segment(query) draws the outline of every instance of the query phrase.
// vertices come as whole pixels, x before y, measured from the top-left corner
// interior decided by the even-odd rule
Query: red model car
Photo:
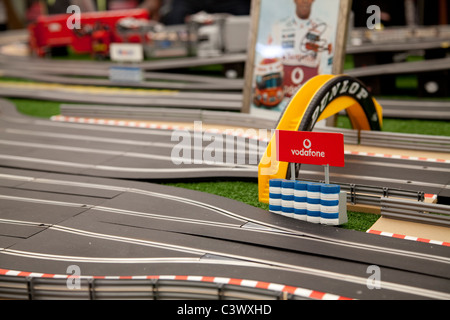
[[[281,102],[284,97],[283,88],[283,67],[281,61],[276,58],[265,58],[257,66],[255,71],[256,77],[256,86],[254,91],[253,102],[256,106],[263,106],[267,108],[274,108]]]
[[[133,9],[131,10],[119,10],[83,13],[80,16],[80,29],[71,29],[67,26],[67,22],[71,15],[69,14],[63,14],[44,16],[40,16],[37,21],[29,26],[30,40],[30,46],[32,51],[38,56],[44,56],[49,54],[53,48],[64,47],[70,46],[77,53],[90,53],[96,57],[103,57],[109,55],[109,45],[113,42],[133,42],[133,39],[140,39],[139,35],[125,39],[117,31],[117,25],[121,19],[130,18],[149,20],[149,12],[144,9]]]

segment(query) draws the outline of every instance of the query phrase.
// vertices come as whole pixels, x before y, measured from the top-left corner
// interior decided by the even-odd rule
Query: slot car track
[[[128,84],[112,83],[108,80],[70,79],[66,77],[42,76],[35,76],[30,75],[26,78],[42,81],[49,80],[48,84],[23,84],[11,82],[0,82],[0,96],[4,97],[45,100],[72,103],[83,103],[93,105],[126,106],[181,109],[192,110],[205,110],[238,112],[242,107],[242,93],[232,91],[223,93],[216,91],[205,94],[197,92],[182,91],[178,90],[187,86],[200,87],[204,85],[199,83],[192,84],[176,83],[170,86],[178,89],[168,89],[166,85],[152,86],[143,85],[132,89],[126,89],[113,91],[111,87],[129,86]],[[445,101],[413,101],[394,99],[379,99],[386,117],[391,118],[401,118],[445,120],[450,120],[450,103]],[[99,87],[90,87],[87,93],[80,94],[80,85],[94,85],[94,81]],[[221,84],[210,84],[213,88],[230,89],[235,85]],[[11,72],[3,71],[3,76],[18,74],[17,71]],[[147,87],[154,88],[145,93],[138,90]],[[55,83],[66,83],[67,85],[55,85]],[[102,89],[99,85],[110,86]],[[243,84],[236,83],[241,89]],[[159,91],[155,87],[164,88]]]
[[[231,163],[227,163],[225,159],[219,163],[204,167],[204,147],[211,142],[200,137],[198,146],[195,140],[194,132],[191,136],[192,142],[186,147],[191,148],[191,152],[185,156],[181,153],[174,154],[174,160],[188,162],[192,164],[175,164],[172,160],[172,150],[181,140],[172,141],[172,130],[152,130],[85,125],[58,123],[47,120],[35,119],[21,115],[15,111],[15,106],[3,100],[1,110],[3,117],[7,111],[11,115],[1,118],[2,151],[0,157],[1,165],[39,170],[95,176],[131,179],[168,179],[213,177],[228,177],[257,178],[257,159],[256,154],[257,144],[251,143],[247,140],[242,142],[236,141],[238,150],[248,150],[244,157],[253,157],[254,165],[238,164],[237,159]],[[195,164],[199,152],[201,160]]]
[[[234,138],[236,150],[234,162],[220,161],[214,164],[196,163],[175,165],[171,152],[178,142],[171,139],[172,131],[57,122],[20,115],[11,103],[0,99],[0,296],[5,288],[2,284],[12,276],[37,275],[44,277],[66,274],[68,265],[79,265],[83,276],[100,278],[107,277],[130,279],[174,274],[185,281],[189,276],[215,278],[219,283],[225,279],[239,279],[273,290],[284,290],[297,298],[313,298],[310,291],[326,293],[329,298],[380,299],[450,299],[450,254],[446,246],[388,238],[365,233],[297,221],[221,197],[149,183],[153,180],[220,178],[257,179],[257,161],[265,149],[264,141]],[[358,180],[365,184],[401,188],[446,196],[450,193],[449,169],[446,163],[371,157],[346,154],[346,168],[331,171],[331,180],[338,183]],[[368,267],[374,265],[381,268],[381,289],[371,290],[367,287]],[[322,180],[322,168],[303,166],[300,173],[304,178]],[[203,140],[200,145],[191,140],[190,161],[197,154],[203,154],[212,140]],[[233,81],[211,83],[211,89],[224,88]],[[148,63],[145,68],[156,70],[166,68]],[[239,100],[230,93],[228,103]],[[160,74],[146,73],[147,80]],[[3,96],[15,95],[6,89]],[[14,297],[13,288],[5,289]],[[93,73],[98,64],[91,63]],[[186,96],[178,99],[186,104]],[[245,160],[236,165],[238,157]],[[198,77],[199,85],[205,80]]]
[[[152,184],[100,178],[107,177],[147,180],[182,176],[203,177],[211,175],[256,178],[256,165],[230,166],[174,166],[170,159],[170,149],[175,145],[170,140],[170,132],[144,129],[110,128],[104,126],[58,123],[19,115],[11,103],[3,101],[1,111],[1,140],[0,171],[2,219],[1,252],[2,270],[64,274],[68,265],[79,265],[84,274],[95,276],[137,276],[167,274],[225,277],[284,284],[357,299],[440,298],[448,299],[450,295],[448,247],[415,243],[333,228],[312,226],[307,223],[292,224],[292,220],[224,198]],[[367,267],[374,264],[382,268],[384,290],[367,290]],[[434,168],[442,178],[444,169]]]
[[[6,82],[0,83],[0,96],[7,97],[25,98],[67,102],[106,105],[148,106],[193,109],[240,111],[242,107],[242,90],[244,83],[242,79],[228,79],[206,76],[190,75],[149,71],[144,72],[145,82],[132,84],[112,81],[108,79],[110,64],[104,62],[98,63],[87,62],[43,61],[26,57],[13,57],[0,54],[0,74],[5,77],[17,78],[46,83],[50,85],[10,83]],[[393,99],[381,99],[386,116],[396,118],[418,118],[444,120],[450,119],[450,106],[448,102],[432,101],[416,101]],[[449,59],[437,59],[430,61],[373,66],[358,68],[345,71],[349,76],[362,77],[386,74],[409,73],[445,69]],[[110,87],[122,88],[134,87],[133,93],[124,91],[120,93],[109,92],[105,94],[108,89],[100,89],[105,86]],[[83,95],[70,94],[80,85],[94,87]],[[154,89],[144,94],[137,89]],[[189,60],[182,59],[187,67],[193,62]],[[152,64],[143,64],[144,68],[152,68]]]
[[[190,141],[183,142],[181,137],[177,135],[172,139],[173,130],[165,130],[119,127],[114,126],[57,122],[29,117],[19,114],[11,103],[4,100],[0,103],[1,118],[0,137],[0,166],[73,174],[113,178],[146,180],[220,178],[232,178],[257,179],[257,165],[266,147],[266,141],[247,138],[232,137],[234,160],[226,159],[226,144],[230,137],[218,132],[213,134],[197,135],[193,132],[186,132],[186,137],[190,137]],[[346,167],[330,169],[330,179],[335,183],[353,183],[401,189],[433,194],[443,197],[450,197],[450,184],[448,162],[397,159],[392,157],[378,158],[352,154],[346,154]],[[315,166],[302,165],[299,178],[323,180],[323,169]],[[217,137],[220,144],[214,164],[207,162],[209,155],[216,156],[212,150],[205,152]],[[181,142],[188,143],[190,152],[175,152],[175,164],[171,153]]]
[[[201,59],[195,57],[157,61],[147,61],[137,65],[142,68],[145,82],[132,84],[135,88],[157,89],[152,92],[150,98],[139,95],[114,94],[110,92],[108,95],[92,92],[82,95],[71,94],[71,90],[48,88],[36,88],[19,85],[15,86],[0,84],[0,96],[6,97],[27,98],[46,100],[107,105],[149,106],[194,109],[240,111],[242,107],[242,90],[244,83],[242,79],[231,79],[174,73],[181,69],[219,63],[232,67],[246,62],[246,54],[232,54],[220,57]],[[13,31],[4,33],[0,39],[0,56],[1,74],[7,77],[18,78],[49,83],[57,83],[75,86],[79,85],[129,87],[130,83],[113,82],[108,79],[109,67],[117,65],[110,62],[53,60],[39,59],[27,56],[17,56],[3,48],[28,41],[27,31]],[[395,100],[383,99],[384,112],[388,117],[401,118],[421,118],[443,120],[450,119],[450,108],[448,102]],[[444,70],[448,69],[449,58],[412,62],[406,62],[363,67],[344,71],[350,76],[363,78],[389,74],[406,74]],[[348,54],[371,51],[375,48],[385,48],[382,50],[407,51],[430,42],[428,40],[409,43],[395,43],[393,48],[385,44],[378,46],[373,44],[360,46],[349,46],[347,50]],[[433,47],[442,47],[442,39],[432,40]]]
[[[0,255],[3,269],[63,274],[69,265],[79,265],[83,275],[100,276],[138,276],[167,274],[234,278],[285,284],[293,287],[308,288],[341,297],[361,299],[448,299],[450,295],[449,257],[447,248],[381,237],[363,233],[320,226],[311,227],[308,223],[293,224],[290,219],[220,197],[153,184],[65,175],[10,169],[3,169],[0,177],[2,216],[0,224],[2,230]],[[367,267],[374,264],[381,268],[382,282],[380,290],[369,290],[366,285]]]

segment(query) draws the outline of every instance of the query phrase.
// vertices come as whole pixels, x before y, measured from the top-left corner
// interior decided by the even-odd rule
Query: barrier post
[[[296,180],[295,171],[295,163],[290,163],[291,176],[291,180]]]
[[[269,211],[270,211],[277,214],[281,214],[282,212],[282,202],[281,204],[282,198],[282,191],[281,193],[283,179],[273,179],[268,183],[270,184],[269,189]]]
[[[325,178],[325,183],[328,184],[330,183],[329,174],[329,164],[327,164],[324,166]]]

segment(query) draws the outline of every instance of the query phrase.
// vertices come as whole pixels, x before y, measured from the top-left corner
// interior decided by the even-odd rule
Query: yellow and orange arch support
[[[316,123],[346,109],[353,128],[357,130],[382,130],[382,108],[369,92],[362,82],[357,79],[344,75],[320,75],[311,79],[303,85],[291,99],[280,119],[277,126],[276,130],[307,131],[312,131]],[[259,201],[269,203],[269,179],[285,179],[289,174],[289,163],[276,161],[276,140],[274,134],[259,164],[258,169]]]

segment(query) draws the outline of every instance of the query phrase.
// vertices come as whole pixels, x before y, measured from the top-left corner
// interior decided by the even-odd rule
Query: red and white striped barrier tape
[[[192,281],[234,285],[245,287],[269,290],[286,293],[318,300],[353,300],[353,299],[333,294],[297,287],[260,281],[237,279],[233,278],[201,276],[161,275],[155,275],[151,276],[79,276],[80,279],[95,279],[118,280],[134,280],[144,280],[148,279],[165,280]],[[61,279],[78,278],[74,275],[54,274],[31,272],[27,272],[3,269],[0,269],[0,275],[24,277],[45,278]]]
[[[70,117],[58,115],[50,118],[52,121],[76,123],[91,124],[104,125],[125,127],[140,128],[152,129],[167,130],[192,130],[192,127],[188,126],[165,124],[154,123],[141,121],[119,120],[109,119],[87,118],[83,117]],[[247,134],[241,130],[235,130],[231,129],[227,130],[211,129],[205,129],[204,132],[209,133],[217,133],[236,136],[257,140],[265,142],[269,142],[271,140],[268,138],[263,138],[257,135],[251,135]]]
[[[104,125],[128,127],[153,129],[170,130],[188,130],[191,128],[178,125],[161,124],[139,121],[135,121],[91,118],[81,117],[71,117],[59,115],[50,117],[52,121],[66,122],[90,124]],[[345,154],[387,158],[400,159],[417,160],[422,161],[446,163],[450,163],[450,159],[446,159],[432,158],[398,155],[356,151],[345,151]],[[236,135],[252,139],[260,140],[269,143],[270,139],[257,136],[249,136],[238,132]],[[208,129],[204,132],[230,134],[227,130]]]
[[[427,199],[432,201],[432,202],[437,199],[437,196],[439,195],[435,194],[424,194],[424,197]]]
[[[430,158],[424,157],[420,157],[401,155],[386,154],[380,153],[365,152],[359,151],[345,151],[345,154],[351,155],[372,156],[370,157],[387,158],[397,159],[414,160],[431,162],[450,163],[449,159]]]

